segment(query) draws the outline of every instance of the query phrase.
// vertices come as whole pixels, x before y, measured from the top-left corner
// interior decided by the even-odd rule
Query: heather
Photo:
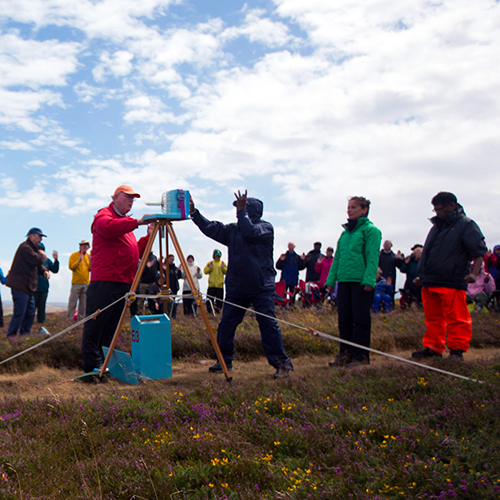
[[[0,404],[0,498],[5,499],[259,499],[414,498],[441,499],[500,498],[500,358],[468,359],[461,365],[447,359],[431,360],[433,366],[483,380],[482,385],[399,363],[377,363],[361,369],[332,369],[326,366],[324,354],[335,353],[336,346],[287,325],[284,335],[287,348],[302,351],[294,354],[297,369],[290,379],[275,381],[269,376],[238,376],[237,365],[231,385],[221,376],[205,374],[200,380],[188,385],[174,380],[145,383],[136,388],[114,381],[93,386],[92,396],[79,396],[77,383],[73,396],[63,397],[54,390],[52,395],[26,399],[22,393],[4,397]],[[417,313],[375,318],[374,337],[389,350],[411,348],[420,341],[422,330],[421,316]],[[184,356],[176,355],[176,363],[187,366],[212,353],[195,321],[178,320],[172,331],[180,345],[201,346]],[[239,364],[265,362],[252,340],[258,338],[254,318],[248,318],[240,331],[246,347]],[[490,347],[498,340],[496,315],[482,315],[473,321],[476,340]],[[328,313],[284,313],[288,321],[298,324],[302,321],[334,335],[334,321]],[[16,364],[18,372],[37,368],[35,364]],[[299,363],[305,352],[311,363],[305,368]],[[33,337],[26,344],[40,340]]]

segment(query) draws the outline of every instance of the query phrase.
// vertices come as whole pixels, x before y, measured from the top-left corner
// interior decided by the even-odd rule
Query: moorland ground
[[[338,352],[336,343],[289,324],[337,335],[336,319],[330,310],[300,310],[279,312],[286,349],[296,368],[289,379],[275,381],[262,353],[256,319],[249,314],[238,331],[232,384],[225,381],[224,376],[207,373],[214,353],[200,319],[179,318],[172,323],[173,376],[169,379],[144,382],[134,387],[114,379],[98,384],[84,384],[71,381],[80,372],[80,327],[0,366],[0,499],[81,499],[253,498],[500,498],[500,355],[500,315],[474,314],[472,347],[462,363],[445,358],[431,361],[428,365],[484,382],[467,381],[373,354],[371,366],[353,369],[331,369],[326,363]],[[420,347],[424,326],[422,313],[412,312],[374,317],[372,347],[408,360],[411,351]],[[12,342],[0,338],[0,362],[46,339],[36,334]],[[67,326],[62,313],[49,314],[45,327],[54,334]],[[117,348],[130,351],[130,330],[125,327]]]

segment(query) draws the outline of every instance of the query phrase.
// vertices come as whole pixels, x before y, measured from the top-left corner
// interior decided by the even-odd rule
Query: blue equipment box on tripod
[[[175,189],[163,193],[162,198],[162,212],[167,215],[170,219],[177,220],[184,220],[188,218],[190,213],[189,206],[189,200],[190,198],[189,191]]]
[[[152,214],[145,216],[145,220],[155,220],[159,219],[174,220],[186,220],[190,218],[190,213],[189,206],[190,196],[189,191],[185,190],[175,189],[163,193],[160,202],[146,202],[146,205],[160,205],[162,213],[160,214]]]
[[[172,378],[171,332],[171,328],[170,319],[164,314],[160,315],[134,316],[131,321],[131,335],[132,361],[135,372],[140,380],[145,380]]]

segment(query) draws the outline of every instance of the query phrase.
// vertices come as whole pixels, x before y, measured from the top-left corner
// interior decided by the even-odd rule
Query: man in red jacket
[[[137,241],[133,233],[138,226],[148,224],[143,218],[135,219],[127,216],[135,199],[141,197],[129,186],[121,185],[115,191],[110,205],[98,211],[91,226],[93,238],[92,248],[91,281],[87,290],[86,317],[104,308],[129,292],[137,270],[139,259],[147,245],[148,237],[144,237]],[[124,302],[120,302],[100,313],[95,320],[87,321],[84,326],[82,345],[82,368],[87,372],[100,368],[104,361],[102,346],[109,346],[123,310]]]

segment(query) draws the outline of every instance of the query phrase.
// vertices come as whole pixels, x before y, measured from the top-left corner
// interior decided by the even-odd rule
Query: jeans
[[[12,297],[14,306],[13,313],[8,329],[7,336],[14,336],[19,332],[21,334],[29,334],[34,320],[35,312],[35,305],[33,297],[23,292],[13,289],[12,290]]]

